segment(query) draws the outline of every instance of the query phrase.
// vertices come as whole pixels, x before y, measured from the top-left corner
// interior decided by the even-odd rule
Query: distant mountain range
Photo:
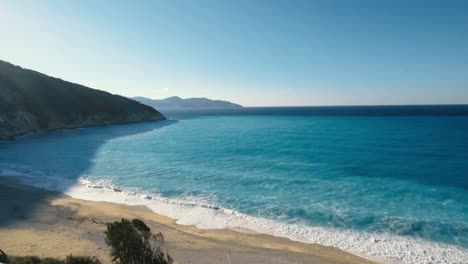
[[[152,99],[144,97],[133,97],[133,99],[147,105],[152,107],[158,110],[170,110],[193,109],[223,109],[242,108],[241,105],[221,100],[213,100],[205,98],[190,98],[184,99],[174,96],[163,99]]]
[[[20,67],[0,60],[0,139],[12,139],[16,136],[28,133],[35,132],[68,128],[74,128],[98,125],[136,122],[166,119],[163,115],[153,108],[122,96],[111,94],[103,91],[97,90],[49,76],[38,72]]]

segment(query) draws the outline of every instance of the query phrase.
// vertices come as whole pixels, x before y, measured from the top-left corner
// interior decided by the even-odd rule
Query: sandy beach
[[[10,255],[35,255],[43,257],[63,257],[70,254],[95,256],[105,263],[110,263],[109,252],[104,240],[105,223],[118,220],[122,218],[138,218],[143,220],[151,227],[154,232],[162,232],[168,244],[170,254],[177,263],[286,263],[373,263],[370,261],[332,247],[327,247],[316,244],[306,244],[267,235],[249,233],[230,230],[202,230],[192,226],[184,226],[176,224],[174,220],[157,214],[144,207],[135,207],[118,204],[102,202],[93,202],[71,198],[61,194],[20,184],[11,177],[0,177],[0,248]]]

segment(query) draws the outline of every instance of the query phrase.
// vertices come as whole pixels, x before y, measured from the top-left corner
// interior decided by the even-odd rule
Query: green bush
[[[107,231],[105,231],[106,239],[106,243],[111,249],[111,253],[112,261],[118,264],[169,264],[174,263],[172,259],[165,251],[165,244],[163,235],[161,233],[153,234],[148,226],[142,221],[138,219],[134,219],[131,221],[123,219],[119,222],[107,223]]]
[[[9,261],[9,260],[6,254],[0,249],[0,263],[8,263]]]
[[[75,256],[69,255],[71,256],[67,256],[64,262],[66,263],[64,264],[101,264],[101,260],[100,262],[96,257],[80,256]],[[49,263],[52,264],[54,263]]]
[[[35,256],[23,256],[21,257],[13,257],[11,260],[10,264],[64,264],[64,261],[62,260],[57,259],[53,258],[48,258],[40,259],[39,257]]]
[[[70,255],[71,256],[68,256],[63,260],[55,258],[44,258],[42,259],[36,256],[31,256],[13,257],[10,262],[5,262],[3,263],[16,264],[101,264],[101,263],[97,258],[93,257],[74,256]]]
[[[172,258],[168,255],[163,235],[161,233],[153,234],[150,229],[142,220],[136,219],[131,220],[124,219],[111,223],[107,223],[107,229],[105,232],[106,237],[105,241],[111,250],[112,261],[117,264],[173,264]],[[36,256],[32,256],[12,257],[10,260],[5,253],[0,250],[0,262],[10,264],[102,264],[96,257],[72,256],[68,256],[64,259],[50,258],[40,258]]]

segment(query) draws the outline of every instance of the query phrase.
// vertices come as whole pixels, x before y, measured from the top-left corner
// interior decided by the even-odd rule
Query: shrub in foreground
[[[172,264],[174,260],[168,255],[163,235],[161,233],[153,234],[148,226],[142,221],[138,219],[131,220],[123,219],[112,223],[107,223],[107,230],[105,231],[106,239],[105,237],[106,244],[110,247],[112,260],[115,264]],[[30,256],[12,257],[10,258],[0,249],[0,263],[13,264],[102,264],[96,257],[76,256],[69,255],[65,259],[51,258],[40,258],[36,256]]]
[[[101,263],[97,258],[93,257],[74,256],[70,255],[71,256],[68,256],[64,259],[50,258],[42,258],[42,259],[36,256],[29,256],[15,257],[11,258],[10,262],[6,262],[4,263],[15,264],[101,264]]]
[[[8,263],[9,261],[9,260],[6,254],[0,249],[0,263]]]
[[[75,256],[69,255],[71,256],[67,256],[65,260],[65,264],[102,264],[96,257],[80,256]]]
[[[134,219],[131,221],[124,219],[111,223],[107,223],[107,231],[105,231],[106,239],[106,243],[111,249],[111,253],[112,261],[118,264],[172,264],[173,262],[172,258],[167,253],[163,235],[161,233],[153,234],[148,226],[142,221],[138,219]]]

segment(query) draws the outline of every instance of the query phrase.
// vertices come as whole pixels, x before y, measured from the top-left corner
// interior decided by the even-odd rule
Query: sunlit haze
[[[0,1],[0,59],[76,83],[126,96],[143,96],[153,98],[163,98],[171,96],[190,97],[204,97],[227,100],[247,106],[348,105],[407,104],[468,104],[468,1],[203,1]]]

